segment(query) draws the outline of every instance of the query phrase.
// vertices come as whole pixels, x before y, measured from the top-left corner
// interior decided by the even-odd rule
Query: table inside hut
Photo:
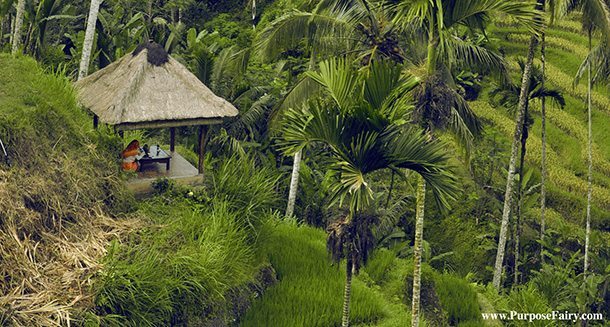
[[[162,149],[157,145],[153,145],[148,149],[148,153],[142,148],[140,148],[142,155],[138,156],[137,159],[140,164],[140,170],[143,171],[152,163],[166,163],[166,170],[170,171],[170,165],[171,155]]]

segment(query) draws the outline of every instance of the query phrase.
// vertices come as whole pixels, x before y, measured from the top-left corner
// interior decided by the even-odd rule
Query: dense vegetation
[[[499,326],[501,321],[483,320],[482,313],[502,312],[545,313],[553,311],[610,315],[610,99],[607,89],[609,72],[610,4],[602,0],[548,2],[506,1],[327,0],[225,1],[197,0],[166,1],[114,0],[83,2],[64,0],[0,0],[0,138],[8,154],[0,147],[0,324],[12,326],[63,325],[110,326],[341,326]],[[150,39],[157,42],[215,92],[237,106],[240,115],[210,128],[205,183],[196,187],[180,186],[167,179],[155,181],[155,194],[136,201],[122,183],[133,176],[119,172],[114,157],[133,137],[168,144],[168,137],[160,130],[128,131],[122,140],[109,126],[93,130],[90,113],[78,106],[72,84],[83,71],[81,58],[90,73],[103,68]],[[193,163],[198,133],[192,128],[178,129],[178,151]],[[95,5],[100,6],[90,48],[86,49],[86,21]],[[542,321],[534,325],[573,325],[571,321]],[[528,321],[502,321],[509,326],[526,325]],[[608,320],[588,321],[590,326],[605,326]]]

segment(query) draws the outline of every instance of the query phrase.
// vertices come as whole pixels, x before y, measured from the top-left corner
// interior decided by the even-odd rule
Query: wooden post
[[[175,127],[171,127],[170,130],[170,152],[174,152],[175,150]]]
[[[199,155],[198,168],[199,174],[203,174],[204,172],[204,160],[206,141],[207,129],[209,128],[205,125],[200,125],[199,130],[199,134],[198,155]]]
[[[98,127],[98,116],[94,114],[93,119],[93,125],[94,129],[97,129]]]

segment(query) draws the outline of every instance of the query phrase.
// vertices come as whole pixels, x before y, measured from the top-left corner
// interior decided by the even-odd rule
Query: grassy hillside
[[[345,267],[332,266],[325,248],[325,233],[321,230],[305,226],[297,226],[295,222],[284,222],[271,227],[268,237],[262,240],[262,253],[276,269],[280,283],[269,290],[248,312],[241,326],[341,326],[341,317],[342,298],[345,276]],[[391,302],[376,290],[370,288],[360,279],[354,279],[352,295],[351,319],[355,325],[367,324],[392,326],[409,324],[407,312],[398,304]]]
[[[547,157],[550,164],[549,173],[550,188],[549,201],[551,208],[576,228],[584,226],[586,199],[587,161],[587,122],[585,101],[586,97],[586,82],[573,85],[574,77],[587,51],[587,40],[578,27],[577,16],[551,27],[547,32],[547,75],[550,86],[562,90],[566,100],[566,107],[562,109],[552,104],[547,104],[547,139],[549,143]],[[594,173],[592,226],[602,232],[597,238],[598,242],[596,249],[602,249],[608,246],[610,227],[610,138],[610,99],[606,88],[598,87],[593,93],[593,161]],[[492,36],[511,62],[515,63],[518,57],[523,57],[526,52],[528,35],[526,31],[509,25],[499,25],[491,30]],[[512,135],[514,127],[514,118],[501,108],[493,108],[484,98],[473,105],[475,112],[506,136]],[[537,101],[533,106],[535,122],[529,137],[526,161],[537,168],[540,164],[540,105]],[[512,65],[513,72],[518,75],[518,66]],[[536,59],[535,64],[540,65],[540,61]]]
[[[92,132],[88,116],[76,104],[70,81],[64,77],[43,73],[35,61],[28,58],[13,59],[8,55],[0,54],[0,134],[9,154],[10,166],[0,154],[0,275],[3,281],[0,285],[0,325],[34,326],[58,324],[66,325],[91,305],[90,291],[91,277],[99,268],[99,260],[103,255],[110,239],[119,238],[134,225],[132,220],[115,221],[111,216],[129,206],[129,197],[123,194],[117,170],[110,149],[116,139]]]

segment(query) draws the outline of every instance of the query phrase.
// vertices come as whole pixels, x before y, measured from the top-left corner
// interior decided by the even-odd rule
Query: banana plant
[[[36,8],[35,14],[31,23],[31,27],[27,38],[28,40],[27,48],[30,53],[38,57],[45,44],[45,38],[48,26],[50,22],[56,21],[60,24],[64,24],[68,21],[75,20],[81,17],[80,15],[75,15],[77,8],[71,4],[70,4],[68,0],[41,0]]]

